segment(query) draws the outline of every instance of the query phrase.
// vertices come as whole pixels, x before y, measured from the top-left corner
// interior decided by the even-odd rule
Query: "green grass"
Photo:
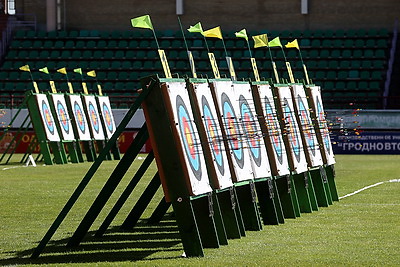
[[[298,219],[287,219],[283,225],[275,226],[264,226],[262,231],[246,231],[246,237],[229,241],[229,245],[216,249],[205,249],[205,258],[180,258],[183,248],[173,219],[169,213],[159,226],[150,226],[142,222],[132,232],[120,232],[117,227],[121,224],[150,179],[156,170],[154,164],[145,181],[139,183],[133,194],[115,219],[104,238],[98,239],[88,235],[79,247],[71,249],[64,246],[80,222],[117,162],[109,161],[103,163],[98,173],[89,184],[38,260],[28,259],[31,254],[91,165],[87,163],[61,166],[20,167],[16,164],[9,166],[0,165],[0,265],[17,265],[30,264],[65,265],[130,266],[134,264],[144,266],[336,266],[400,266],[400,183],[385,183],[344,199],[310,214],[303,214]],[[398,172],[400,156],[373,155],[369,156],[337,155],[336,180],[339,195],[342,196],[374,183],[400,178]],[[135,171],[138,166],[134,165],[91,228],[91,234],[98,228]],[[144,219],[149,216],[162,195],[161,188],[155,200],[144,215]]]

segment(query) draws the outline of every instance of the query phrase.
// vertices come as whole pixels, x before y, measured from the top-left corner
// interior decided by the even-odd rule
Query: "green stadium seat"
[[[336,82],[335,87],[336,90],[344,90],[346,89],[345,82],[341,81],[337,81],[339,82]]]
[[[358,58],[356,59],[361,58],[363,57],[363,51],[360,49],[356,49],[354,50],[353,50],[352,54],[352,58]]]
[[[368,82],[363,80],[363,81],[358,82],[358,85],[357,86],[359,90],[367,90],[369,87]]]
[[[380,71],[372,71],[371,74],[371,79],[376,80],[381,80],[382,78],[382,72]]]
[[[363,60],[361,63],[361,68],[365,69],[369,69],[372,68],[372,61],[368,60]]]
[[[332,71],[328,71],[326,74],[326,79],[332,80],[336,79],[336,71],[330,70]]]
[[[351,67],[350,66],[350,61],[344,60],[342,61],[340,61],[340,69],[343,69]]]
[[[382,49],[379,49],[375,50],[375,57],[378,58],[386,58],[386,55],[384,50]]]
[[[368,89],[373,90],[381,90],[380,83],[381,82],[375,81],[371,81],[368,86]]]
[[[328,68],[333,69],[337,69],[339,66],[339,64],[337,60],[330,60],[328,63]]]
[[[387,48],[388,46],[388,40],[386,39],[378,39],[376,42],[376,46],[379,48]]]

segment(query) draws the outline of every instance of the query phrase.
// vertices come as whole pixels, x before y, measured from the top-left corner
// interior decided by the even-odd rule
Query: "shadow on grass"
[[[94,237],[95,231],[89,232],[79,246],[75,247],[65,247],[70,238],[50,242],[46,247],[38,259],[31,259],[30,257],[35,248],[27,250],[16,252],[16,257],[0,260],[0,265],[40,264],[60,263],[78,263],[111,262],[136,261],[144,259],[149,260],[161,259],[156,257],[146,257],[158,252],[165,252],[171,256],[171,252],[176,251],[176,257],[162,257],[162,259],[180,258],[180,253],[184,249],[180,246],[176,246],[182,242],[175,221],[171,220],[167,221],[163,221],[156,225],[149,225],[142,221],[131,231],[121,231],[118,226],[107,231],[103,237]]]

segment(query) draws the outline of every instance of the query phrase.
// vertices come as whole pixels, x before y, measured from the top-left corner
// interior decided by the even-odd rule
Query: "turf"
[[[17,265],[30,264],[64,265],[129,266],[133,265],[148,266],[336,266],[400,266],[400,182],[395,182],[382,184],[341,200],[328,207],[309,214],[303,214],[298,219],[287,219],[283,225],[275,226],[264,226],[262,231],[246,231],[246,237],[229,241],[229,245],[214,249],[205,249],[205,258],[181,258],[183,250],[173,216],[169,212],[160,225],[148,225],[141,221],[133,231],[120,232],[118,228],[155,172],[155,164],[138,186],[113,222],[105,236],[100,239],[92,237],[92,233],[97,229],[132,176],[138,166],[133,165],[92,227],[91,231],[79,247],[71,249],[64,246],[80,222],[117,162],[109,161],[103,163],[99,170],[38,259],[32,260],[28,258],[91,165],[87,163],[58,166],[21,167],[19,164],[0,166],[0,265]],[[398,169],[400,156],[372,155],[336,155],[336,182],[339,194],[342,196],[369,185],[392,179],[399,179]],[[162,196],[161,188],[143,217],[147,219]]]

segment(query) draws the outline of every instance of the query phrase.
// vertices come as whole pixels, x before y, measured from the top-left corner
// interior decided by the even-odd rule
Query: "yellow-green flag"
[[[293,40],[293,41],[286,44],[285,47],[288,48],[298,48],[296,49],[300,50],[297,39]]]
[[[93,70],[88,72],[87,71],[87,75],[91,77],[96,77],[96,73],[95,70]]]
[[[143,28],[149,29],[153,30],[153,28],[151,20],[149,15],[144,15],[139,17],[133,18],[131,20],[132,27]]]
[[[49,74],[48,68],[46,67],[42,68],[38,70],[45,73],[48,74]]]
[[[30,72],[30,68],[29,65],[23,65],[25,66],[21,66],[19,69],[22,71],[26,71]]]
[[[216,27],[203,32],[203,36],[207,37],[223,39],[222,34],[220,27],[221,26],[218,26]]]
[[[201,22],[199,22],[193,26],[190,26],[188,30],[187,28],[188,31],[192,33],[196,32],[203,33],[203,31],[202,27]]]
[[[252,36],[252,37],[254,41],[254,48],[264,47],[268,46],[268,39],[267,34],[262,34],[260,35]]]
[[[63,74],[67,74],[67,71],[65,67],[61,68],[56,71]]]
[[[73,70],[75,73],[78,73],[82,75],[82,69],[81,68],[78,68]]]
[[[281,38],[277,37],[275,38],[269,42],[268,41],[268,46],[271,47],[282,47],[282,45],[280,41],[280,39]]]
[[[237,32],[235,32],[235,36],[239,38],[243,38],[247,40],[248,40],[248,38],[247,34],[246,29],[242,29],[241,31]]]

